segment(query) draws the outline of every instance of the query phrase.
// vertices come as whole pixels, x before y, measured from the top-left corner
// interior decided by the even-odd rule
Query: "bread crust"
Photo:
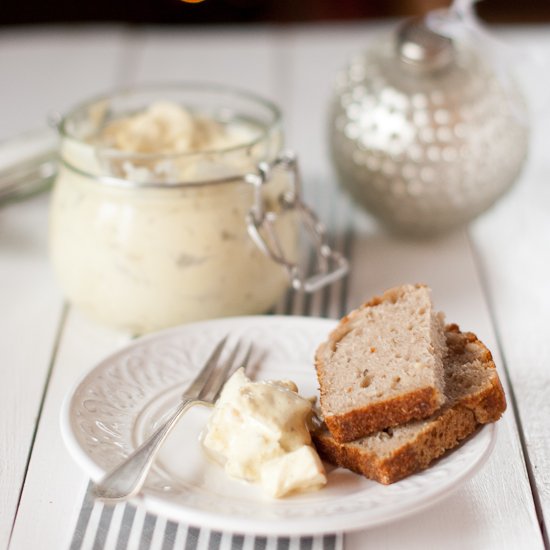
[[[479,425],[472,410],[461,407],[449,409],[434,422],[413,441],[400,447],[388,457],[382,458],[376,454],[351,443],[343,444],[338,442],[326,431],[316,434],[313,439],[320,456],[329,462],[349,469],[368,478],[384,484],[391,484],[405,477],[428,467],[431,462],[445,453],[445,451],[454,447],[463,439],[475,431]]]
[[[478,348],[480,360],[485,368],[493,369],[488,387],[471,395],[458,399],[451,407],[445,407],[431,419],[426,420],[426,426],[415,438],[402,445],[388,456],[380,456],[360,444],[361,440],[349,443],[338,442],[324,426],[312,434],[314,443],[321,457],[336,465],[342,466],[384,484],[390,484],[425,468],[448,450],[454,448],[465,438],[473,433],[481,425],[498,420],[506,408],[506,399],[491,354],[484,344],[472,333],[461,333],[457,325],[449,325],[445,328],[450,352],[457,354],[463,353],[466,345],[474,345]],[[459,337],[454,341],[453,334]]]
[[[404,291],[403,287],[397,287],[385,291],[382,296],[376,296],[342,318],[337,326],[330,334],[328,340],[319,346],[315,355],[315,366],[320,388],[320,403],[325,417],[325,421],[334,438],[341,443],[351,441],[384,428],[396,426],[412,420],[426,418],[433,414],[444,402],[444,397],[438,389],[432,386],[424,387],[382,402],[374,403],[339,414],[328,414],[326,407],[324,369],[325,357],[336,349],[336,344],[350,332],[350,324],[359,314],[363,309],[376,306],[386,302],[394,303],[400,298]],[[414,288],[425,288],[426,284],[414,284]]]
[[[441,406],[441,395],[432,387],[427,387],[416,391],[381,402],[372,404],[365,407],[355,409],[343,414],[324,417],[326,425],[336,440],[340,442],[348,442],[383,428],[398,426],[411,420],[426,418],[435,412]]]

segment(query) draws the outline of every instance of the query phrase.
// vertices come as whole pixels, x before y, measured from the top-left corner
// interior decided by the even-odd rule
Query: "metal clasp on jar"
[[[325,228],[316,215],[302,200],[300,176],[296,156],[291,152],[285,152],[269,163],[263,162],[258,165],[258,173],[245,175],[245,180],[254,187],[254,203],[246,218],[248,233],[260,250],[275,262],[284,267],[288,274],[292,287],[296,290],[302,290],[306,292],[314,292],[344,276],[349,270],[348,261],[338,252],[332,249],[328,243]],[[298,263],[290,260],[286,257],[276,230],[275,225],[278,216],[276,212],[267,209],[262,196],[262,186],[270,181],[274,168],[284,168],[290,176],[290,189],[279,197],[283,211],[296,211],[315,247],[317,272],[306,277]]]

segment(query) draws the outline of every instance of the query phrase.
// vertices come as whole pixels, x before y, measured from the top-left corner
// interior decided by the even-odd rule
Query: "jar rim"
[[[79,103],[63,115],[57,126],[60,137],[89,147],[113,159],[144,161],[161,161],[179,159],[189,159],[213,154],[222,155],[246,150],[269,138],[270,134],[281,127],[282,115],[280,108],[272,101],[247,90],[227,85],[200,81],[174,81],[168,82],[150,83],[115,89],[92,97]],[[164,90],[171,92],[201,92],[218,94],[230,98],[246,100],[264,109],[268,114],[268,121],[260,127],[258,133],[250,139],[228,147],[196,151],[169,153],[149,153],[122,151],[113,147],[92,144],[71,132],[67,126],[75,117],[96,105],[118,98],[129,97],[143,93],[155,93]],[[190,181],[178,182],[150,182],[144,183],[109,175],[94,175],[81,168],[77,167],[61,158],[61,162],[68,168],[82,175],[87,176],[106,184],[127,187],[172,187],[207,185],[213,183],[233,182],[241,177],[238,175],[195,182]]]

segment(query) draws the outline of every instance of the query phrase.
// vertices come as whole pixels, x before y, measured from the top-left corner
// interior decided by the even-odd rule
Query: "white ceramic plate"
[[[266,316],[214,320],[183,326],[143,338],[107,358],[91,371],[68,396],[62,411],[62,433],[71,454],[92,479],[97,480],[144,440],[167,411],[177,403],[178,397],[207,357],[213,346],[224,334],[231,334],[230,340],[253,342],[254,348],[252,377],[256,379],[290,378],[298,384],[301,395],[317,395],[317,383],[312,362],[315,349],[336,323],[326,319]],[[496,439],[496,425],[489,425],[427,470],[389,486],[384,486],[340,468],[330,470],[327,487],[317,492],[276,500],[264,496],[258,487],[227,478],[221,467],[208,461],[197,440],[208,415],[208,410],[197,407],[183,418],[166,442],[138,500],[150,511],[179,521],[224,531],[261,534],[315,534],[360,529],[396,520],[434,504],[474,474],[490,455]]]

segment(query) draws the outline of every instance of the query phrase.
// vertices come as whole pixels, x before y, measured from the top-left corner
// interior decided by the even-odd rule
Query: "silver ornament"
[[[444,231],[469,221],[492,205],[516,180],[527,154],[529,130],[525,120],[523,98],[511,80],[498,74],[482,54],[470,46],[461,45],[430,30],[422,20],[410,20],[394,35],[380,41],[366,52],[356,56],[338,77],[330,114],[330,138],[333,160],[342,184],[355,199],[390,228],[410,234],[431,234]]]

